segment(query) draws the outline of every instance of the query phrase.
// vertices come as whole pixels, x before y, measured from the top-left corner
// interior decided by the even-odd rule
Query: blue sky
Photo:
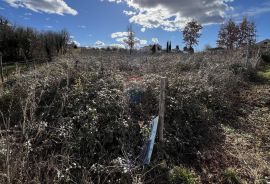
[[[122,41],[125,36],[125,31],[131,22],[141,46],[158,41],[164,47],[167,41],[171,40],[174,48],[177,45],[184,46],[182,39],[182,35],[180,31],[188,20],[195,19],[204,25],[204,27],[197,50],[203,49],[207,43],[214,47],[216,42],[218,31],[221,23],[228,18],[232,18],[239,22],[244,15],[256,22],[259,41],[270,37],[270,0],[167,0],[73,0],[0,0],[0,15],[9,19],[13,24],[33,27],[39,30],[56,30],[67,29],[74,40],[84,46],[105,46],[114,44],[123,45]]]

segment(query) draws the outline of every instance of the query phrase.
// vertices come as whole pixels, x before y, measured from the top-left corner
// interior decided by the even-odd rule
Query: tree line
[[[256,27],[255,22],[248,20],[245,16],[241,22],[237,24],[233,19],[229,19],[221,25],[218,35],[217,46],[224,49],[231,50],[256,44]],[[201,38],[201,33],[200,33],[203,28],[204,27],[195,20],[192,20],[185,25],[182,31],[183,36],[183,40],[185,44],[184,51],[192,53],[194,52],[194,46],[198,45],[200,36]],[[136,43],[134,30],[128,28],[128,38],[126,44],[129,48],[131,53],[133,48]],[[167,47],[166,51],[169,52],[171,51],[171,42],[167,42]],[[152,51],[154,54],[156,51],[156,45],[154,45]],[[177,46],[176,50],[179,50],[179,46]]]
[[[247,46],[251,46],[255,44],[256,42],[256,26],[254,22],[249,20],[248,20],[245,16],[239,24],[238,24],[232,19],[230,19],[223,23],[220,28],[218,35],[217,44],[218,47],[223,48],[229,50],[231,50]],[[198,44],[200,36],[201,36],[200,32],[203,27],[196,20],[192,20],[192,21],[187,23],[183,30],[183,39],[186,46],[185,46],[184,50],[190,50],[192,51],[194,46]]]
[[[217,43],[218,46],[224,48],[231,50],[242,47],[253,45],[256,43],[256,26],[254,22],[250,21],[249,21],[245,16],[239,24],[238,24],[232,19],[230,19],[222,25],[219,31]]]
[[[54,56],[60,55],[66,53],[70,37],[68,32],[66,30],[62,30],[58,32],[48,31],[44,32],[38,31],[34,29],[29,27],[15,26],[10,23],[6,18],[0,17],[0,52],[2,53],[3,61],[7,63],[15,62],[19,61],[28,62],[39,60],[44,61],[51,61]]]

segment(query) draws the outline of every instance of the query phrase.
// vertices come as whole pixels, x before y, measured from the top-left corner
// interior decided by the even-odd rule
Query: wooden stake
[[[165,111],[165,105],[166,95],[167,79],[166,77],[162,77],[161,79],[160,86],[160,93],[159,110],[159,117],[158,134],[158,138],[159,142],[161,142],[162,143],[164,139],[163,133],[164,129],[164,125]]]
[[[2,53],[0,51],[0,72],[2,83],[4,82],[3,71],[2,57]]]

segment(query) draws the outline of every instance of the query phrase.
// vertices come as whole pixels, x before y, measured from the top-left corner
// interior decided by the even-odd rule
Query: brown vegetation
[[[248,106],[251,102],[258,103],[255,98],[258,93],[247,94],[251,85],[250,81],[257,79],[254,70],[245,68],[245,57],[240,53],[235,52],[225,53],[221,56],[217,54],[198,53],[193,55],[173,54],[142,55],[141,53],[131,56],[123,53],[91,50],[80,55],[75,54],[73,58],[66,56],[58,59],[54,62],[40,67],[32,71],[23,73],[18,72],[4,84],[4,90],[1,95],[0,102],[2,133],[1,164],[1,183],[157,183],[180,182],[223,183],[237,176],[244,183],[257,183],[266,181],[266,177],[270,175],[267,165],[269,165],[269,153],[267,152],[269,128],[269,105],[265,97],[261,97],[265,104],[263,113],[264,123],[258,120],[251,121],[251,118],[259,118],[254,106]],[[165,141],[163,145],[156,144],[150,166],[142,166],[140,155],[149,132],[149,122],[158,110],[159,80],[161,76],[166,76],[169,80],[166,109],[165,126]],[[130,91],[139,91],[141,96],[139,103],[130,103]],[[265,95],[269,94],[268,87],[266,86]],[[233,168],[235,174],[227,168]],[[252,96],[253,101],[246,98]],[[260,133],[255,134],[253,129]]]

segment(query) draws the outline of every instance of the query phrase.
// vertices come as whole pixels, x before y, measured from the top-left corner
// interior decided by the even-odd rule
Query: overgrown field
[[[138,184],[143,183],[176,183],[265,183],[270,175],[269,166],[270,162],[269,145],[269,116],[264,117],[266,120],[260,138],[256,140],[257,148],[250,144],[256,164],[244,160],[236,153],[247,149],[236,150],[242,145],[241,139],[254,135],[249,120],[248,106],[245,94],[249,91],[254,81],[260,81],[255,70],[245,68],[246,57],[241,52],[234,52],[219,54],[212,54],[202,53],[191,55],[183,55],[174,53],[150,55],[138,53],[131,56],[123,53],[100,51],[90,51],[82,54],[67,55],[54,61],[27,72],[18,71],[2,86],[3,90],[0,100],[1,120],[0,183],[119,183],[123,184],[130,183]],[[161,76],[165,76],[169,79],[166,99],[165,140],[163,144],[155,144],[152,160],[149,166],[142,166],[142,151],[149,136],[151,119],[158,114],[159,84]],[[265,107],[265,114],[269,114],[269,100]],[[258,58],[252,58],[251,63],[257,63]],[[136,100],[132,99],[132,93],[136,95]],[[264,100],[267,100],[267,87]]]

